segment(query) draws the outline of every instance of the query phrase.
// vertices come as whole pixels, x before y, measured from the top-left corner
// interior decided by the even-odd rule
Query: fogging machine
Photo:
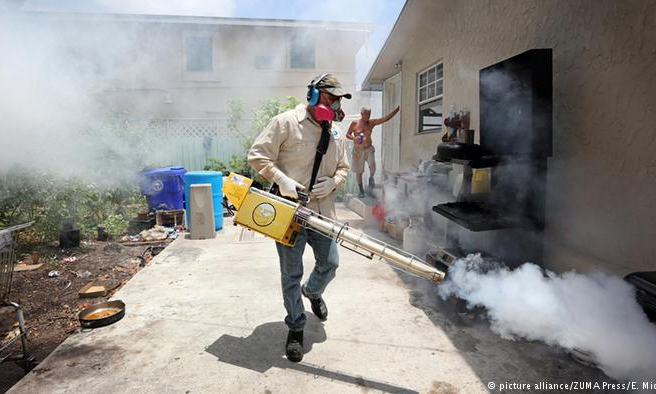
[[[311,229],[335,240],[339,245],[370,259],[385,262],[393,267],[429,280],[435,283],[442,283],[445,273],[427,264],[419,258],[398,248],[385,243],[349,227],[347,223],[343,224],[321,215],[309,209],[300,203],[283,198],[251,186],[252,180],[239,174],[231,173],[223,186],[223,193],[237,211],[234,218],[234,222],[277,241],[289,247],[293,247],[302,228]]]

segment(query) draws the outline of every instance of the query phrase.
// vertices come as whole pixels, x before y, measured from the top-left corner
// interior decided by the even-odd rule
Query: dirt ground
[[[81,329],[77,316],[78,312],[89,305],[105,301],[153,258],[168,242],[149,244],[124,244],[113,242],[83,241],[79,247],[65,250],[54,247],[42,247],[36,250],[23,250],[21,256],[30,264],[36,262],[44,264],[36,270],[13,272],[12,288],[9,299],[22,305],[28,330],[28,351],[36,357],[37,361],[42,360],[58,346],[69,335]],[[0,363],[0,393],[4,393],[25,375],[23,369],[13,362]],[[93,280],[102,280],[117,287],[106,296],[93,298],[79,298],[78,291]],[[13,308],[0,308],[0,341],[10,332],[14,323]],[[15,353],[21,353],[20,340],[11,347]],[[53,271],[58,271],[59,276],[53,277],[48,275]]]

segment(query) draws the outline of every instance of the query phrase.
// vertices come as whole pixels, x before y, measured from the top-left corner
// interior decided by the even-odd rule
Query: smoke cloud
[[[95,12],[129,13],[136,14],[215,16],[231,16],[234,12],[236,5],[235,0],[215,0],[211,1],[203,0],[106,0],[76,1],[59,1],[55,2],[40,0],[25,0],[22,9],[27,10],[50,11]]]
[[[386,218],[400,226],[411,226],[404,229],[403,248],[408,252],[420,256],[424,256],[432,246],[436,245],[437,241],[435,232],[427,229],[430,223],[425,223],[426,218],[433,214],[430,208],[436,204],[434,188],[427,184],[424,179],[414,179],[409,173],[400,183],[408,182],[412,189],[407,191],[402,185],[384,184],[384,200]]]
[[[108,10],[115,12],[134,13],[157,14],[182,15],[230,16],[235,11],[235,0],[215,0],[211,1],[201,0],[179,0],[173,1],[151,0],[100,0],[97,2]]]
[[[77,176],[96,183],[113,183],[136,177],[136,173],[146,164],[169,164],[167,158],[172,153],[149,140],[144,126],[128,114],[106,105],[107,90],[102,83],[116,77],[118,70],[125,75],[144,74],[141,69],[153,61],[147,56],[133,56],[140,48],[134,44],[137,29],[107,22],[95,27],[93,18],[69,26],[67,19],[18,13],[0,13],[0,47],[5,55],[0,65],[0,83],[4,93],[0,99],[0,139],[3,149],[0,159],[0,172],[17,165],[62,176]],[[150,78],[157,78],[154,71]],[[152,44],[147,41],[140,45]]]
[[[233,1],[212,2],[190,1],[179,3],[123,0],[116,2],[95,1],[57,6],[47,2],[31,1],[8,12],[0,12],[0,43],[4,56],[0,68],[0,83],[4,93],[0,98],[0,140],[3,150],[0,160],[0,173],[16,165],[64,176],[76,175],[94,182],[131,179],[146,166],[179,165],[187,145],[174,141],[174,134],[165,127],[150,127],[149,120],[192,119],[224,119],[226,102],[220,96],[219,89],[232,89],[233,96],[247,103],[249,113],[256,100],[262,100],[285,91],[302,99],[308,79],[288,80],[286,48],[277,41],[257,32],[239,35],[237,29],[223,28],[220,35],[205,26],[181,27],[137,22],[127,17],[116,17],[101,12],[123,12],[165,14],[190,14],[231,16],[236,9]],[[216,68],[210,76],[181,76],[179,68],[184,59],[184,39],[197,31],[210,38],[214,33]],[[256,55],[270,61],[258,75],[258,80],[244,81],[239,69],[244,64],[251,64]],[[299,29],[297,34],[312,37],[323,29]],[[238,138],[231,138],[229,145],[239,148]],[[82,15],[70,12],[100,12],[102,13]],[[31,11],[67,11],[56,13],[44,13]],[[341,37],[346,33],[336,30],[334,35]],[[203,99],[204,106],[194,105]],[[271,89],[255,89],[262,85]],[[325,50],[317,44],[316,51]]]
[[[656,368],[656,326],[651,324],[635,299],[634,288],[622,279],[598,273],[588,276],[570,272],[559,275],[528,262],[514,270],[484,262],[480,255],[471,255],[455,262],[449,270],[448,280],[438,289],[443,298],[454,295],[466,301],[470,307],[486,307],[492,330],[506,339],[524,338],[530,340],[537,340],[569,350],[576,349],[593,354],[599,366],[609,377],[619,380],[653,379]]]

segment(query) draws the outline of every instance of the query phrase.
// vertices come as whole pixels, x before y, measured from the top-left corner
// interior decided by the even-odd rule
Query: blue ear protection
[[[321,75],[316,81],[314,80],[308,85],[307,100],[309,105],[314,106],[318,104],[320,97],[320,91],[316,86],[323,81],[323,79],[328,75],[327,73]]]

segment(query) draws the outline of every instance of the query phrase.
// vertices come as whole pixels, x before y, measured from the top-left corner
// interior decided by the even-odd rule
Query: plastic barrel
[[[184,175],[187,170],[183,167],[163,167],[140,172],[140,179],[139,183],[141,191],[146,197],[151,211],[156,210],[184,209],[184,198],[185,194],[184,181]]]
[[[223,176],[222,172],[216,171],[191,171],[186,173],[184,177],[185,185],[185,195],[186,201],[189,201],[189,192],[191,184],[203,184],[207,183],[212,185],[212,190],[215,224],[215,230],[220,230],[223,226],[223,194],[222,192]],[[189,228],[189,217],[190,219],[189,207],[187,207],[186,218],[187,216],[187,225]]]

